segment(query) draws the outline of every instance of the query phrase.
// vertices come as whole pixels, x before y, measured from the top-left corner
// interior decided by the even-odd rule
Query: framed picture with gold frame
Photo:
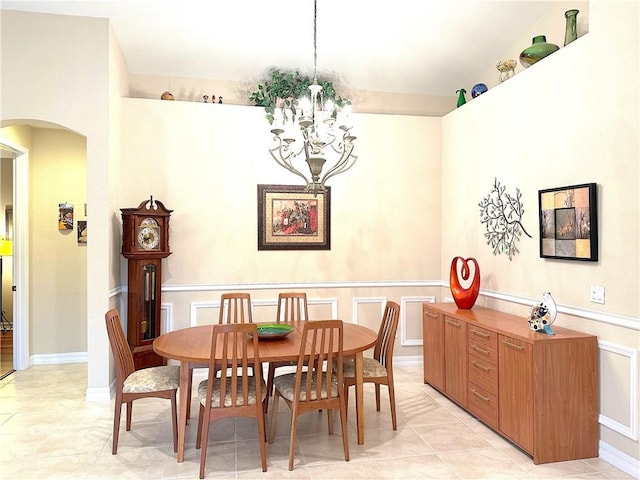
[[[257,191],[258,201],[258,250],[330,250],[330,186],[324,194],[315,195],[305,192],[305,186],[275,185],[258,185]]]
[[[539,190],[540,251],[540,257],[548,258],[589,261],[598,261],[598,235],[596,182],[557,188]]]

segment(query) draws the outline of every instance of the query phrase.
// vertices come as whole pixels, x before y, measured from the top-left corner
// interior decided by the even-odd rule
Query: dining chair
[[[289,455],[289,470],[293,470],[298,416],[313,410],[328,409],[328,433],[333,435],[333,409],[339,409],[345,462],[349,459],[346,406],[343,387],[343,322],[339,320],[322,320],[320,321],[305,322],[295,374],[289,373],[275,377],[274,382],[275,388],[269,438],[269,444],[274,442],[279,397],[285,401],[291,412],[291,421]],[[336,368],[330,367],[336,364]]]
[[[376,410],[380,412],[380,385],[387,385],[389,394],[393,430],[397,430],[395,395],[393,377],[393,354],[395,339],[399,318],[399,305],[392,301],[387,301],[385,307],[379,329],[376,343],[374,349],[373,358],[363,357],[363,383],[375,383]],[[355,371],[355,358],[349,358],[344,361],[344,380],[345,402],[348,406],[348,388],[356,384]]]
[[[240,323],[253,323],[251,297],[249,293],[226,293],[221,295],[220,303],[219,324]]]
[[[284,322],[288,322],[305,321],[309,319],[306,293],[300,292],[284,292],[279,294],[278,301],[276,319],[277,323]],[[269,363],[267,383],[267,399],[265,403],[265,414],[268,408],[269,398],[273,393],[273,383],[276,369],[280,367],[289,366],[294,366],[298,363],[295,361],[278,361]]]
[[[219,312],[219,324],[249,323],[253,323],[252,314],[252,308],[251,297],[249,293],[241,293],[236,292],[221,294]],[[192,387],[193,368],[189,368],[189,381],[188,385],[190,392]],[[220,364],[215,369],[216,372],[220,371]],[[188,410],[188,419],[190,416],[190,404]]]
[[[262,378],[258,350],[257,325],[247,323],[233,323],[213,326],[208,378],[198,385],[199,411],[196,449],[202,448],[200,462],[200,479],[204,477],[210,422],[229,417],[256,417],[258,425],[258,436],[263,472],[267,471],[266,456],[266,432],[263,405],[266,395],[266,386]],[[220,370],[220,376],[216,376],[216,366],[230,365]]]
[[[177,452],[177,420],[176,397],[180,376],[178,366],[161,366],[151,367],[135,370],[133,356],[122,328],[118,311],[111,308],[105,315],[107,332],[115,363],[116,376],[115,407],[113,430],[112,452],[114,456],[117,452],[122,404],[126,404],[126,430],[130,432],[133,405],[133,401],[141,398],[156,397],[169,399],[171,403],[174,452]]]

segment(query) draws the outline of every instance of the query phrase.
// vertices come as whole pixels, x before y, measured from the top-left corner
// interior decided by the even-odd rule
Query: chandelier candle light
[[[277,108],[274,117],[275,127],[271,131],[274,135],[275,146],[268,151],[279,165],[292,173],[305,179],[307,185],[305,191],[316,195],[326,191],[325,183],[329,178],[349,170],[355,163],[358,157],[353,154],[355,136],[350,133],[349,116],[350,106],[346,105],[340,112],[331,100],[323,103],[323,88],[317,81],[317,0],[314,0],[314,70],[313,83],[309,86],[310,96],[298,100],[298,106],[301,112],[296,128],[294,124],[295,120],[292,115],[289,122]],[[311,179],[292,164],[298,157],[302,157],[308,165],[311,175]],[[334,163],[323,173],[324,163],[332,157]],[[302,147],[296,152],[296,135],[300,140],[300,133],[302,137]]]

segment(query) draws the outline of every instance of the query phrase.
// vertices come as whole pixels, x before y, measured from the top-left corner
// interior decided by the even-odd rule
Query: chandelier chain
[[[315,83],[317,76],[317,0],[314,0],[314,28],[313,33],[314,37],[313,41],[314,49],[314,75],[313,79]]]
[[[347,110],[341,117],[332,101],[323,104],[323,88],[317,81],[317,0],[314,0],[313,51],[314,72],[312,84],[308,86],[310,97],[300,101],[301,116],[296,127],[286,128],[287,119],[285,116],[283,125],[276,124],[276,128],[270,131],[274,134],[275,146],[268,151],[276,163],[293,174],[303,178],[306,183],[305,191],[316,196],[327,191],[325,184],[327,180],[352,168],[359,156],[353,154],[355,137],[352,133]],[[302,172],[293,164],[298,158],[305,161],[309,168],[310,178]],[[302,139],[302,145],[299,150],[294,145],[297,136]],[[326,160],[330,160],[330,166],[322,172]]]

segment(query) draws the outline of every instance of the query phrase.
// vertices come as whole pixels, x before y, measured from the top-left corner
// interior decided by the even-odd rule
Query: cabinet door
[[[424,379],[425,383],[428,383],[444,392],[444,336],[442,315],[432,311],[425,307],[423,309],[423,347]]]
[[[444,316],[445,372],[445,390],[448,395],[462,406],[466,408],[467,402],[467,367],[468,361],[467,332],[466,323],[451,317]]]
[[[499,430],[515,442],[528,453],[533,454],[533,427],[534,419],[532,345],[513,338],[500,335],[498,343],[499,407]]]

